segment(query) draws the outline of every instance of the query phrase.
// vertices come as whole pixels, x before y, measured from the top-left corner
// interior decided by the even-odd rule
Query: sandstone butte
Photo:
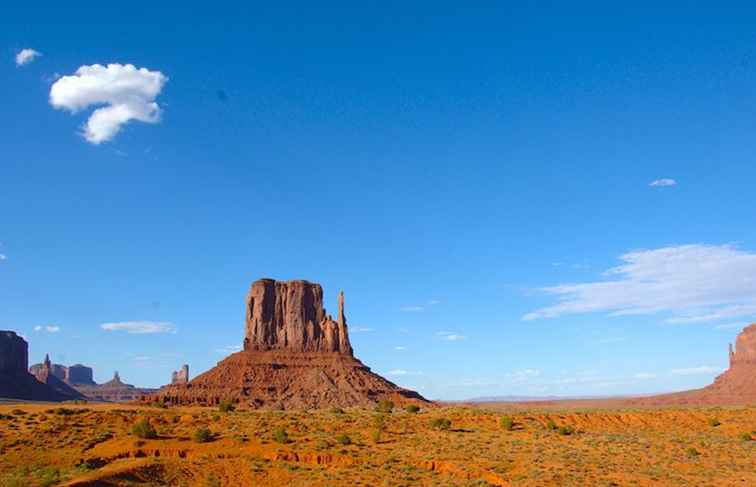
[[[729,368],[715,379],[712,384],[703,388],[675,393],[628,400],[632,405],[651,405],[656,406],[679,405],[740,405],[756,403],[756,322],[744,328],[736,339],[735,348],[730,343],[729,350]]]
[[[47,367],[39,370],[39,375],[33,375],[28,372],[28,343],[22,338],[12,331],[0,331],[0,397],[30,400],[55,401],[78,399],[83,396],[52,374],[50,362],[46,360]]]
[[[155,401],[177,405],[214,405],[226,399],[248,408],[297,409],[332,407],[368,406],[382,399],[389,399],[399,404],[428,402],[416,392],[404,389],[377,375],[355,357],[349,340],[343,292],[339,296],[337,316],[335,320],[327,314],[323,304],[323,291],[320,285],[303,280],[277,281],[270,279],[260,279],[252,284],[246,298],[245,336],[242,350],[227,357],[210,370],[183,384],[173,384],[163,387],[158,393],[142,398],[147,402]]]

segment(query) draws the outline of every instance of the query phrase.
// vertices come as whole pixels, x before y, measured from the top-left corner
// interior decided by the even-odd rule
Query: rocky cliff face
[[[0,373],[13,374],[26,372],[28,365],[28,345],[25,340],[12,331],[0,331]]]
[[[39,378],[27,372],[28,362],[28,343],[12,331],[0,331],[0,397],[18,399],[56,401],[74,399],[82,397],[75,391],[71,390],[68,386],[53,375],[51,364],[41,372]]]
[[[339,296],[339,312],[336,320],[326,313],[323,303],[323,292],[320,285],[302,280],[295,280],[284,282],[267,279],[262,279],[253,283],[247,296],[244,350],[253,351],[284,350],[294,352],[333,352],[351,356],[353,352],[348,338],[343,293]]]
[[[671,394],[641,398],[631,401],[632,404],[661,406],[672,405],[739,405],[756,403],[756,323],[748,326],[737,336],[734,349],[730,344],[729,351],[729,368],[715,379],[712,384],[700,389]]]
[[[243,407],[286,409],[359,406],[367,406],[386,397],[400,404],[409,402],[428,403],[425,399],[415,392],[401,388],[376,374],[354,357],[348,336],[343,293],[339,294],[338,313],[335,320],[327,314],[323,306],[323,291],[320,285],[302,280],[279,282],[269,279],[262,279],[253,283],[247,295],[246,304],[245,336],[242,351],[231,355],[209,370],[185,384],[174,384],[163,387],[156,395],[144,397],[145,402],[160,401],[170,404],[189,404],[214,405],[223,400],[231,400]]]

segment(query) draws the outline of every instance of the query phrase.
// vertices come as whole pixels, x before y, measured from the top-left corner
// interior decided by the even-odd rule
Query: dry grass
[[[469,407],[448,407],[411,413],[397,408],[390,414],[358,409],[292,412],[238,411],[218,414],[217,409],[187,408],[164,409],[118,405],[85,405],[67,406],[12,404],[0,406],[0,486],[105,485],[237,486],[244,485],[329,486],[480,486],[485,485],[546,486],[756,485],[756,441],[744,441],[743,432],[756,431],[756,408],[635,410],[510,410],[505,413]],[[157,438],[137,438],[132,431],[133,424],[145,418],[156,429]],[[452,426],[447,430],[434,428],[434,419],[448,418]],[[207,428],[209,441],[194,441],[197,430]],[[286,431],[286,442],[275,440],[278,431]],[[565,429],[572,429],[572,434],[559,434]],[[552,421],[557,430],[547,428]],[[713,428],[711,418],[720,424]]]

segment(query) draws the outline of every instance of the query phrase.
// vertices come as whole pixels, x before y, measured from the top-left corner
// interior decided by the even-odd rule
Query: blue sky
[[[337,293],[344,289],[352,342],[358,357],[379,373],[434,398],[456,399],[485,395],[599,395],[666,391],[706,385],[727,363],[727,346],[742,326],[756,319],[756,230],[753,197],[756,102],[756,10],[750,6],[708,9],[687,4],[610,7],[596,3],[479,7],[440,2],[308,5],[303,3],[272,8],[268,4],[191,6],[179,9],[156,6],[3,6],[0,12],[0,80],[2,131],[0,138],[0,329],[13,329],[28,337],[32,362],[50,353],[55,362],[89,364],[100,382],[117,370],[131,384],[159,386],[185,361],[194,375],[211,367],[242,340],[245,292],[256,278],[309,279],[323,284],[328,309],[335,310]]]

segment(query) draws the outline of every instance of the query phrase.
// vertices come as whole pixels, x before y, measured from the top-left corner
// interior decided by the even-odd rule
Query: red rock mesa
[[[251,408],[265,407],[283,409],[368,405],[386,397],[399,403],[427,401],[415,392],[401,388],[374,373],[354,356],[349,340],[343,293],[339,295],[338,313],[335,321],[323,308],[323,291],[319,284],[298,280],[283,282],[263,278],[253,283],[246,298],[245,336],[242,351],[231,355],[206,372],[185,384],[172,384],[161,389],[156,395],[143,398],[147,401],[157,400],[172,404],[216,404],[222,400],[230,400]]]

